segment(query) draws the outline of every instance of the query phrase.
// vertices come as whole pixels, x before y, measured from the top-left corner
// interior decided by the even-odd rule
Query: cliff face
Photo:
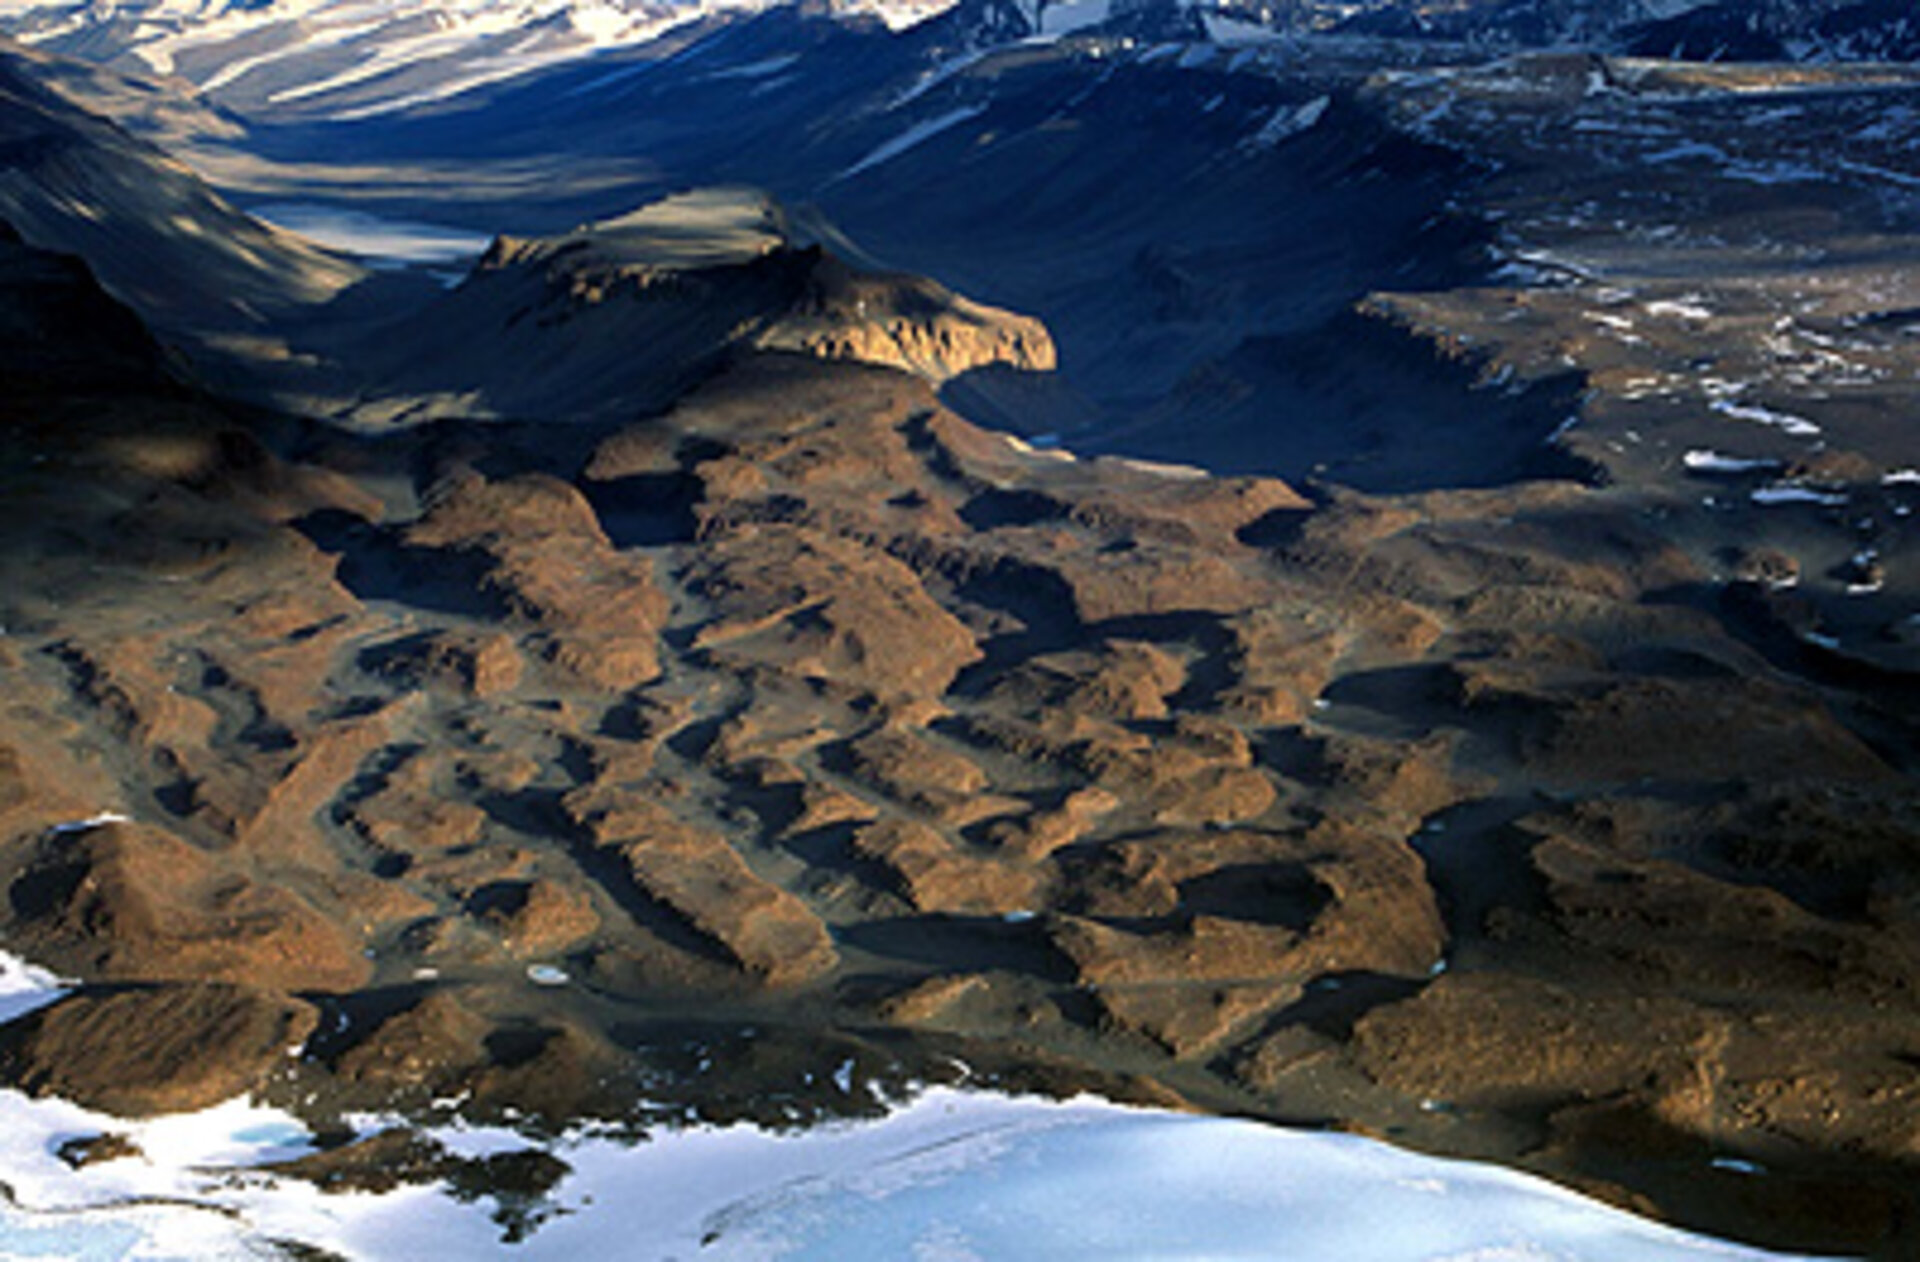
[[[355,411],[363,419],[463,416],[575,419],[658,409],[738,350],[772,350],[898,368],[935,383],[990,364],[1045,371],[1056,366],[1052,341],[1039,321],[975,303],[923,278],[856,268],[815,245],[798,244],[786,233],[780,208],[753,190],[719,189],[681,195],[559,237],[497,240],[465,282],[398,328],[383,329],[368,350],[377,386]]]
[[[975,303],[921,277],[857,272],[830,256],[816,255],[802,300],[753,339],[756,346],[897,368],[937,384],[973,370],[997,365],[1044,373],[1057,367],[1055,348],[1046,328],[1038,320]]]

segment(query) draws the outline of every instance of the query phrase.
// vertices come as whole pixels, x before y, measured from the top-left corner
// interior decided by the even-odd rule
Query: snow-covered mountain
[[[1677,16],[1707,0],[1470,0],[1466,3],[1441,4],[1425,0],[1382,0],[1338,22],[1333,29],[1343,33],[1445,39],[1482,45],[1524,47],[1605,46],[1624,28]]]
[[[1920,14],[1909,0],[1719,0],[1665,20],[1645,24],[1629,33],[1628,48],[1638,54],[1700,60],[1780,60],[1909,61],[1920,59]]]
[[[1454,0],[1373,0],[1363,5],[1307,2],[1304,6],[1319,28],[1346,35],[1453,41],[1488,48],[1575,47],[1690,60],[1910,61],[1920,57],[1920,17],[1910,0]]]
[[[134,74],[178,77],[220,106],[265,119],[352,119],[432,106],[466,92],[569,63],[640,50],[649,58],[668,58],[706,33],[781,0],[0,0],[0,32],[40,49]],[[1151,43],[1256,40],[1321,32],[1467,44],[1478,48],[1581,47],[1687,57],[1910,59],[1920,52],[1920,23],[1904,0],[1370,0],[836,0],[812,0],[808,9],[848,24],[903,29],[939,15],[940,45],[948,52],[983,49],[1029,39],[1096,34]]]
[[[251,113],[342,117],[423,104],[596,52],[639,44],[719,14],[766,7],[764,0],[84,0],[50,3],[39,0],[0,0],[0,31],[39,48],[124,70],[182,78],[222,103]],[[850,16],[867,14],[893,25],[909,24],[945,7],[947,0],[846,0],[834,9]]]

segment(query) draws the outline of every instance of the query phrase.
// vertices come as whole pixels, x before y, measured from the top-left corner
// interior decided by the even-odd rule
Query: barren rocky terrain
[[[465,280],[358,343],[316,334],[314,353],[354,368],[325,422],[221,400],[186,337],[168,347],[93,278],[121,266],[0,241],[0,668],[0,944],[82,982],[65,1000],[0,1028],[0,1079],[135,1117],[259,1089],[322,1123],[355,1108],[513,1120],[537,1133],[589,1118],[636,1129],[682,1115],[788,1124],[875,1110],[916,1083],[964,1079],[1106,1093],[1356,1131],[1523,1166],[1682,1224],[1786,1248],[1905,1256],[1920,1220],[1920,834],[1915,657],[1912,214],[1906,182],[1788,179],[1731,197],[1759,95],[1705,71],[1645,68],[1596,88],[1597,62],[1549,59],[1487,72],[1376,76],[1340,103],[1489,170],[1468,204],[1498,252],[1473,284],[1375,289],[1320,323],[1194,339],[1208,354],[1136,431],[1155,455],[1209,415],[1314,478],[1235,474],[1033,443],[964,419],[950,387],[962,374],[1055,368],[1048,327],[914,276],[860,265],[757,193],[705,192],[538,240],[501,238]],[[403,1127],[302,1164],[329,1187],[407,1178],[517,1177],[535,1198],[564,1168],[473,1173]],[[1904,82],[1768,84],[1772,108],[1813,115],[1808,161],[1850,162],[1836,136],[1906,116]]]

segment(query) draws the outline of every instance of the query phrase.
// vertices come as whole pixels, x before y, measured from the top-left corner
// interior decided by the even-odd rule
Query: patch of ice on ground
[[[1682,458],[1683,466],[1689,471],[1698,473],[1729,474],[1776,471],[1781,468],[1781,461],[1762,458],[1747,458],[1728,455],[1709,449],[1693,449],[1685,452]]]
[[[1715,313],[1697,298],[1690,297],[1676,300],[1656,300],[1644,304],[1648,315],[1676,318],[1691,321],[1704,321],[1712,319]]]
[[[1731,419],[1746,421],[1777,428],[1794,437],[1814,437],[1823,433],[1819,425],[1803,417],[1774,410],[1760,405],[1735,403],[1725,399],[1718,399],[1710,405],[1714,411]]]
[[[0,1024],[6,1023],[54,1002],[64,994],[64,982],[49,971],[0,950]]]
[[[1844,506],[1849,503],[1848,495],[1796,484],[1780,484],[1756,489],[1749,496],[1755,504],[1765,506],[1798,505],[1812,505],[1830,507]]]
[[[1183,481],[1200,480],[1212,476],[1208,471],[1199,467],[1125,457],[1109,456],[1100,458],[1101,464],[1150,476]]]
[[[1273,148],[1285,140],[1309,130],[1320,122],[1330,105],[1330,97],[1321,95],[1299,105],[1281,104],[1261,127],[1244,143],[1245,147],[1256,149]]]
[[[985,106],[973,105],[954,109],[917,124],[889,140],[877,146],[864,157],[840,173],[834,180],[843,180],[890,161],[939,134],[984,113]]]
[[[776,1258],[1284,1256],[1301,1262],[1506,1257],[1653,1262],[1754,1260],[1775,1256],[1662,1227],[1511,1170],[1409,1154],[1356,1136],[1290,1131],[1244,1121],[1137,1110],[1085,1099],[1061,1103],[940,1089],[880,1120],[777,1134],[742,1126],[661,1132],[637,1146],[583,1135],[552,1147],[573,1171],[554,1192],[554,1214],[525,1242],[503,1244],[487,1203],[458,1203],[433,1186],[329,1196],[298,1182],[235,1170],[308,1152],[306,1131],[286,1115],[237,1101],[195,1114],[128,1124],[69,1105],[0,1091],[0,1175],[15,1188],[16,1202],[0,1207],[0,1240],[25,1255],[99,1258],[257,1256],[268,1240],[295,1241],[351,1259],[508,1256],[523,1259],[599,1257]],[[63,1140],[106,1132],[125,1134],[145,1155],[72,1170],[54,1154]],[[433,1132],[452,1152],[483,1157],[526,1148],[527,1140],[504,1128],[451,1128]]]
[[[781,54],[746,64],[720,69],[707,74],[704,78],[711,80],[765,78],[777,74],[787,69],[800,60],[799,54]]]
[[[249,213],[328,248],[378,262],[403,263],[448,263],[472,258],[487,248],[489,237],[462,229],[417,221],[388,218],[353,209],[309,203],[275,203],[251,208]]]
[[[105,826],[132,822],[131,817],[115,811],[102,811],[92,816],[81,819],[57,823],[51,826],[49,831],[57,835],[88,832]]]

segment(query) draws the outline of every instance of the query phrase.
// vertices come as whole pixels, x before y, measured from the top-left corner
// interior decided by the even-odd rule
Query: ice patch
[[[712,80],[763,78],[775,75],[800,61],[799,54],[783,54],[747,64],[715,71],[703,77]]]
[[[1833,178],[1828,172],[1808,165],[1785,162],[1767,163],[1736,163],[1726,166],[1721,172],[1726,178],[1768,186],[1800,183],[1830,182]]]
[[[1767,506],[1806,504],[1830,507],[1844,506],[1850,501],[1845,494],[1821,490],[1803,485],[1791,484],[1780,484],[1772,486],[1758,488],[1751,492],[1750,497],[1755,504]]]
[[[1699,158],[1724,163],[1729,158],[1725,151],[1716,146],[1699,142],[1685,142],[1672,147],[1644,155],[1640,160],[1645,164],[1652,165],[1664,164]]]
[[[130,816],[114,811],[104,811],[86,818],[56,823],[50,827],[49,832],[56,835],[74,834],[88,832],[106,826],[133,822]]]
[[[442,264],[471,259],[486,249],[489,237],[463,229],[410,220],[390,219],[354,209],[307,203],[276,203],[251,208],[249,213],[328,248],[370,260],[398,264]]]
[[[56,1001],[66,993],[62,980],[49,971],[0,950],[0,1025],[9,1022]]]
[[[1199,480],[1213,476],[1206,470],[1198,467],[1121,457],[1106,457],[1101,459],[1102,464],[1152,476],[1175,480]]]
[[[237,1101],[193,1115],[130,1124],[69,1105],[0,1091],[0,1170],[18,1199],[0,1207],[0,1234],[11,1252],[96,1259],[265,1256],[277,1240],[366,1261],[423,1257],[809,1259],[948,1257],[1275,1257],[1406,1262],[1446,1258],[1606,1258],[1611,1262],[1755,1261],[1777,1256],[1663,1227],[1514,1171],[1405,1153],[1354,1135],[1287,1131],[1252,1122],[1131,1109],[1083,1098],[1062,1103],[935,1089],[882,1120],[777,1134],[742,1126],[659,1132],[637,1146],[583,1133],[550,1146],[572,1171],[551,1195],[552,1214],[522,1243],[504,1244],[487,1200],[461,1204],[432,1186],[335,1196],[249,1168],[309,1151],[306,1132],[287,1115]],[[123,1133],[145,1156],[73,1170],[53,1154],[62,1138]],[[530,1142],[506,1128],[453,1128],[432,1133],[449,1150],[471,1158],[526,1150]]]
[[[1236,53],[1228,68],[1230,73],[1238,72],[1245,64],[1242,60],[1247,47],[1278,42],[1284,38],[1281,33],[1267,26],[1226,17],[1213,10],[1200,10],[1201,20],[1210,42],[1219,46],[1244,50]]]
[[[1795,415],[1776,411],[1759,405],[1733,403],[1725,398],[1710,403],[1712,410],[1731,419],[1742,420],[1777,428],[1794,437],[1813,437],[1822,434],[1821,427],[1808,419]]]
[[[1762,458],[1746,458],[1727,455],[1710,449],[1692,449],[1683,454],[1682,464],[1690,472],[1710,474],[1736,474],[1778,471],[1781,467],[1781,461]]]
[[[1320,122],[1330,105],[1330,97],[1322,95],[1297,106],[1280,105],[1262,127],[1244,143],[1246,148],[1259,149],[1272,148],[1285,140],[1309,130]]]
[[[844,180],[894,159],[937,135],[984,113],[986,106],[977,105],[957,108],[917,124],[894,138],[879,145],[859,161],[836,176],[835,181]]]
[[[1676,318],[1691,321],[1705,321],[1713,318],[1715,312],[1693,299],[1655,300],[1644,305],[1648,315]]]
[[[1051,40],[1078,30],[1106,21],[1111,13],[1111,0],[1067,0],[1063,3],[1043,5],[1039,17],[1039,38]]]

